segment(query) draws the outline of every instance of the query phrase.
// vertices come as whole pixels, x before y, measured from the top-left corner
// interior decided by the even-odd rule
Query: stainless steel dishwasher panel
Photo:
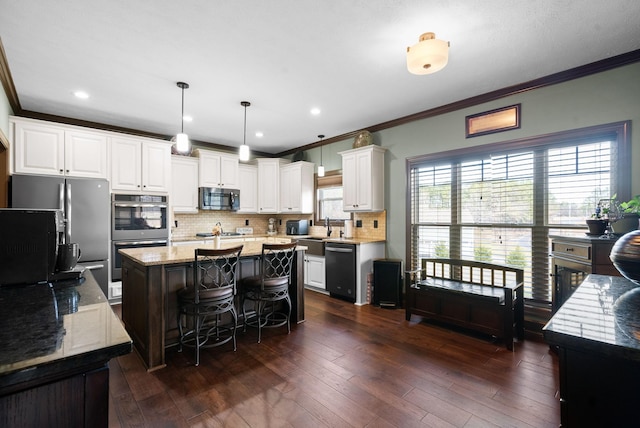
[[[356,298],[356,245],[325,242],[325,263],[326,283],[327,291],[333,296],[355,302]]]

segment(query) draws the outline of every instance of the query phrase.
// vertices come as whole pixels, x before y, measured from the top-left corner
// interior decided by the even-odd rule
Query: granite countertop
[[[620,236],[614,235],[607,237],[603,237],[603,235],[590,235],[586,233],[582,235],[564,234],[554,234],[549,236],[550,239],[559,238],[576,242],[592,243],[593,242],[615,242]]]
[[[212,249],[216,248],[213,241],[202,244],[197,244],[174,246],[135,248],[119,250],[120,254],[143,266],[149,266],[170,264],[189,263],[194,260],[194,253],[196,248]],[[251,241],[242,243],[236,242],[232,242],[226,243],[222,240],[219,248],[231,248],[243,245],[241,256],[259,256],[262,252],[262,241]],[[307,250],[306,246],[298,246],[297,249],[302,250]]]
[[[355,245],[371,243],[385,243],[386,241],[385,239],[365,238],[354,238],[356,237],[348,238],[330,237],[320,236],[303,235],[299,236],[295,236],[294,239],[309,239],[307,238],[315,239],[319,239],[326,243],[328,242],[335,243],[355,244]]]
[[[85,271],[85,280],[56,285],[40,284],[25,286],[0,286],[0,393],[10,392],[26,382],[36,382],[40,379],[49,379],[88,366],[103,364],[112,358],[132,351],[132,341],[112,309],[90,271]]]
[[[221,241],[224,242],[225,240],[232,239],[236,240],[239,238],[260,238],[287,239],[294,240],[310,238],[316,239],[320,239],[325,242],[345,243],[352,244],[383,243],[387,241],[383,239],[359,238],[345,238],[320,236],[302,235],[290,235],[278,234],[274,235],[260,234],[248,234],[246,235],[233,235],[221,236]],[[213,237],[201,237],[195,236],[193,237],[186,237],[172,238],[171,241],[175,242],[206,241],[213,241]]]
[[[227,240],[250,239],[263,238],[267,239],[271,238],[276,239],[294,239],[298,237],[288,235],[278,234],[274,235],[260,234],[239,234],[237,235],[224,235],[220,236],[222,241]],[[188,236],[172,237],[171,240],[173,242],[179,242],[202,241],[213,241],[214,236],[197,236]]]
[[[590,274],[543,328],[543,334],[546,341],[552,345],[602,353],[611,356],[640,361],[640,286],[626,279],[627,278]]]

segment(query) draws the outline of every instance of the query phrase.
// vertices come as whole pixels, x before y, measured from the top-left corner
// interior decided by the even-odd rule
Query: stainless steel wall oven
[[[124,249],[161,246],[168,245],[169,230],[168,217],[168,204],[167,195],[112,194],[112,231],[111,235],[112,241],[112,281],[121,280],[122,259],[117,250]]]

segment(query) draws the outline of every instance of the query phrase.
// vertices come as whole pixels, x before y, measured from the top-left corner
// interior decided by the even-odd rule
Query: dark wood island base
[[[177,312],[177,291],[193,281],[192,266],[195,248],[214,248],[212,243],[204,245],[191,245],[122,250],[122,319],[128,332],[133,340],[134,346],[144,362],[149,372],[165,367],[165,348],[178,345]],[[304,321],[304,251],[307,247],[297,247],[289,292],[292,300],[292,325]],[[261,242],[249,242],[244,244],[241,255],[239,279],[259,274],[259,259],[262,247]],[[223,243],[222,247],[236,245]]]

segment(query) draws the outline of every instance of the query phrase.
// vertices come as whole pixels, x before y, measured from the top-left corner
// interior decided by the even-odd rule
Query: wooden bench
[[[454,259],[425,258],[421,260],[422,264],[418,281],[412,281],[408,277],[405,283],[409,285],[406,294],[406,321],[414,314],[488,334],[504,340],[507,349],[513,350],[514,337],[524,340],[524,309],[523,286],[524,273],[522,269],[480,262]]]

